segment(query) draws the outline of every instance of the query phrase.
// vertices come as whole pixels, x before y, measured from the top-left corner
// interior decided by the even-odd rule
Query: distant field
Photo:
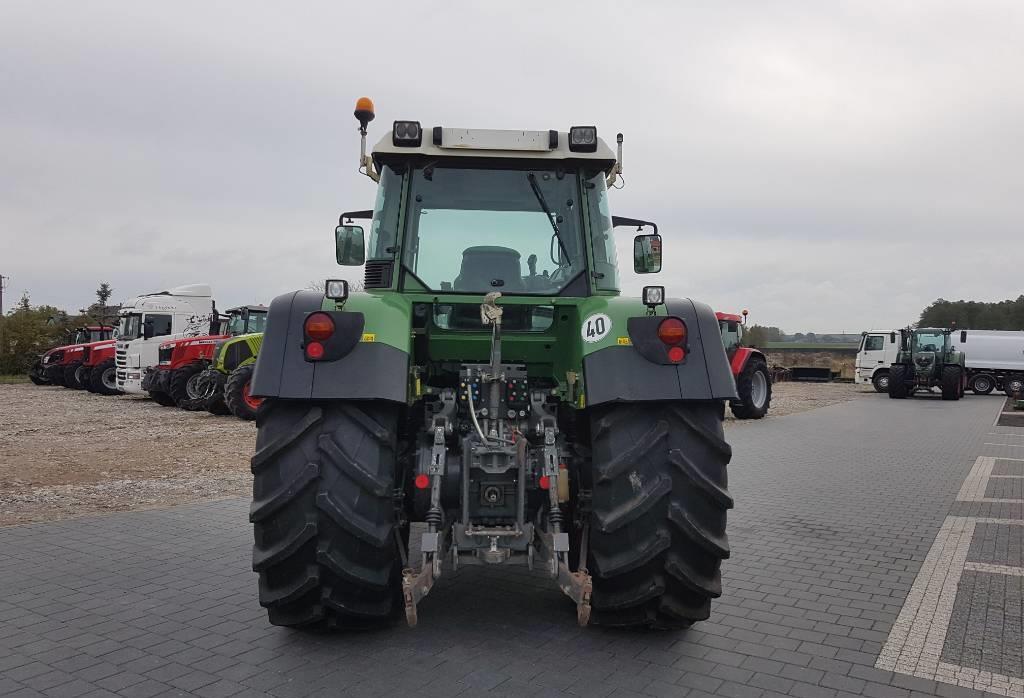
[[[28,382],[28,377],[25,375],[0,375],[0,384],[6,384],[23,383]]]
[[[835,350],[845,350],[858,349],[860,345],[853,343],[809,343],[787,342],[766,342],[763,348],[767,349],[778,350],[792,349],[824,351]]]

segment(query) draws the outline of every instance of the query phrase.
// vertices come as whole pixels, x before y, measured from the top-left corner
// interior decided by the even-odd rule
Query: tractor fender
[[[666,299],[666,314],[683,319],[688,330],[686,359],[678,364],[656,363],[644,357],[635,345],[620,345],[603,348],[584,357],[584,372],[587,406],[619,401],[636,402],[678,400],[728,400],[737,398],[735,382],[721,337],[718,321],[710,306],[687,299]]]
[[[276,297],[270,304],[261,346],[255,364],[251,394],[257,397],[308,400],[342,399],[381,400],[405,403],[407,399],[409,368],[409,354],[384,343],[357,340],[353,349],[341,358],[331,361],[307,362],[304,353],[304,320],[310,313],[321,310],[325,299],[323,294],[315,291],[296,291]],[[358,326],[363,324],[360,316]]]
[[[731,371],[734,376],[738,376],[746,366],[748,361],[753,357],[759,358],[767,363],[766,357],[760,350],[749,347],[738,347],[735,351],[730,361]]]

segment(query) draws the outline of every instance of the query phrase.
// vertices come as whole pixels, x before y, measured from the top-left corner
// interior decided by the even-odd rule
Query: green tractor
[[[890,398],[901,399],[912,396],[916,390],[940,387],[943,400],[958,400],[963,397],[966,385],[965,354],[952,345],[951,330],[929,328],[909,329],[900,330],[900,346],[895,362],[890,366],[888,392]],[[891,333],[891,340],[895,342],[895,333]]]
[[[249,394],[254,365],[262,343],[264,329],[266,324],[267,310],[266,306],[244,306],[229,311],[230,318],[225,333],[232,336],[219,340],[215,347],[210,365],[199,377],[204,408],[212,414],[219,415],[233,414],[243,420],[253,420],[262,401]]]
[[[334,234],[339,265],[365,265],[364,292],[349,294],[347,281],[327,280],[324,293],[298,290],[273,300],[253,379],[253,394],[263,398],[253,459],[254,567],[259,576],[259,598],[274,625],[355,629],[402,617],[415,626],[418,605],[442,573],[465,565],[522,566],[544,571],[575,604],[579,624],[679,629],[710,616],[710,600],[721,595],[720,562],[729,555],[725,513],[733,506],[725,471],[732,452],[722,433],[725,404],[738,397],[715,314],[703,302],[665,298],[663,286],[646,286],[640,299],[621,295],[613,228],[653,229],[634,238],[634,271],[644,274],[661,271],[661,239],[653,222],[610,216],[607,194],[621,172],[621,134],[617,156],[589,126],[560,131],[503,131],[434,127],[399,120],[367,157],[364,144],[373,104],[364,98],[356,107],[363,144],[359,170],[378,183],[374,210],[344,213]],[[356,219],[370,220],[367,241]]]

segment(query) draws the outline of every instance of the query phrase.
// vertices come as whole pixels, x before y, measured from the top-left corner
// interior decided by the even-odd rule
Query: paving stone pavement
[[[986,445],[1002,399],[970,396],[956,404],[924,399],[901,401],[871,396],[796,415],[737,425],[727,431],[735,451],[729,482],[737,504],[730,516],[731,558],[724,563],[723,598],[713,605],[712,619],[684,632],[641,633],[576,627],[574,606],[547,580],[522,570],[470,568],[447,574],[420,607],[420,625],[341,635],[318,635],[271,627],[256,600],[256,575],[250,571],[251,532],[246,518],[248,501],[234,499],[173,508],[0,529],[0,696],[391,696],[407,690],[421,696],[658,696],[748,698],[851,698],[981,697],[978,691],[874,667],[946,517],[1021,517],[1019,503],[955,500],[981,456],[1024,458],[1024,447]],[[962,663],[966,637],[983,638],[978,666],[996,661],[984,651],[985,622],[1020,627],[1020,599],[1004,575],[1001,586],[981,582],[988,574],[966,569],[947,638],[955,660]],[[965,564],[1017,564],[1020,542],[982,522],[974,539],[964,549]],[[986,606],[1000,593],[1006,612],[972,622],[969,599],[978,595]],[[1018,672],[1012,653],[999,651],[999,669]],[[988,473],[1013,473],[1012,461],[994,461]]]

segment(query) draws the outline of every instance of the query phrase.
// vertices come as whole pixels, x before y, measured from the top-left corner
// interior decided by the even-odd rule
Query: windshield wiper
[[[564,255],[567,262],[571,265],[570,255],[561,237],[559,229],[555,220],[554,215],[547,203],[545,198],[536,181],[535,175],[531,172],[527,176],[532,190],[548,220],[553,230],[561,250]]]

